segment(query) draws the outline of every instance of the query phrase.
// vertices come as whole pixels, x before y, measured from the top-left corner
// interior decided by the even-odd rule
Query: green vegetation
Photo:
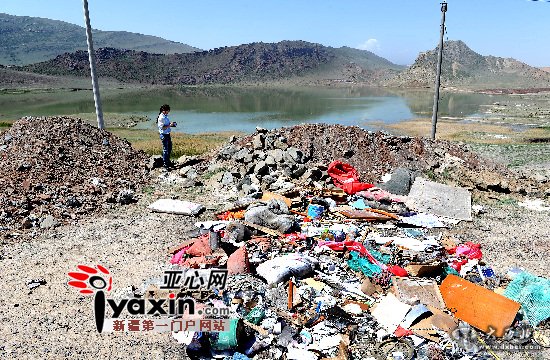
[[[217,133],[195,134],[172,133],[173,148],[172,153],[172,158],[177,158],[186,155],[199,155],[207,152],[220,146],[224,143],[228,141],[229,137],[239,133]],[[162,145],[157,132],[148,130],[110,128],[109,131],[116,135],[129,141],[135,149],[142,150],[151,155],[159,155],[162,151]]]
[[[211,179],[213,177],[217,174],[227,171],[229,170],[223,167],[220,167],[213,170],[205,172],[203,176],[204,179],[207,180]]]
[[[498,203],[501,205],[516,205],[518,202],[518,200],[511,197],[502,197],[498,199]]]
[[[11,65],[20,65],[33,63],[50,59],[67,52],[72,52],[86,49],[86,37],[84,27],[60,21],[34,17],[16,16],[0,13],[0,34],[2,34],[2,41],[0,45],[0,64]],[[94,30],[93,35],[95,48],[112,47],[126,49],[134,49],[147,52],[161,54],[185,53],[200,50],[188,45],[170,41],[157,37],[121,31],[104,31]]]

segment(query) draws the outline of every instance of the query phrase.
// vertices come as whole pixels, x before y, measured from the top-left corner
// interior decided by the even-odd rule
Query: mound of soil
[[[379,132],[370,132],[356,126],[331,125],[323,124],[305,124],[303,125],[281,129],[280,134],[286,138],[289,145],[303,149],[313,162],[325,162],[335,160],[343,160],[354,166],[362,176],[364,181],[371,182],[379,181],[380,177],[398,167],[405,167],[419,171],[433,170],[443,164],[446,154],[460,159],[464,161],[465,166],[472,170],[477,170],[484,168],[497,169],[496,164],[490,163],[470,151],[466,146],[439,140],[433,141],[425,138],[402,136],[394,136]],[[501,172],[506,172],[502,167]]]
[[[465,144],[415,137],[389,135],[381,132],[371,132],[355,126],[319,124],[304,124],[270,131],[260,129],[255,133],[233,141],[233,143],[221,148],[214,158],[216,160],[225,160],[225,168],[254,173],[254,164],[262,161],[268,163],[269,176],[277,176],[273,170],[283,170],[293,178],[300,177],[299,167],[325,166],[336,159],[346,162],[357,168],[363,182],[377,183],[386,174],[399,167],[419,172],[437,181],[486,192],[528,194],[543,197],[548,186],[518,175],[502,165],[485,158],[474,152]],[[283,151],[281,162],[272,166],[267,159],[275,151]],[[297,151],[301,153],[296,165],[284,160],[294,158]],[[245,151],[243,158],[243,149],[248,150],[248,156]],[[290,152],[289,156],[284,155]]]
[[[134,150],[128,142],[113,135],[106,131],[95,128],[76,118],[64,117],[35,118],[28,117],[19,120],[7,131],[0,136],[0,186],[3,190],[0,194],[0,234],[17,229],[45,228],[98,211],[107,202],[131,202],[133,191],[147,183],[146,153]]]

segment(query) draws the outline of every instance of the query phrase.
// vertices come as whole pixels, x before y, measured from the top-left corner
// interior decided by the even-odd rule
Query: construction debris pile
[[[516,346],[542,351],[548,344],[550,281],[513,267],[507,274],[499,274],[485,261],[480,244],[453,236],[451,229],[461,221],[471,221],[478,208],[471,209],[471,189],[449,185],[423,177],[422,173],[468,164],[479,173],[491,168],[460,147],[449,144],[426,145],[426,140],[399,138],[369,133],[347,143],[322,143],[327,136],[315,136],[316,130],[325,127],[304,125],[270,132],[261,129],[251,137],[234,141],[219,151],[208,171],[220,171],[219,184],[229,191],[239,192],[242,197],[222,211],[212,221],[198,222],[196,236],[170,249],[170,269],[191,271],[195,269],[227,268],[229,277],[225,288],[206,293],[184,286],[177,291],[179,297],[190,296],[204,306],[230,309],[231,328],[221,333],[173,333],[178,342],[185,344],[187,355],[192,358],[259,359],[285,358],[290,359],[489,359]],[[310,153],[294,145],[296,131],[303,131],[300,139],[311,138]],[[182,201],[180,210],[168,209],[170,213],[192,214],[200,205]],[[492,190],[511,189],[500,175]],[[155,286],[150,286],[145,293],[158,295]],[[338,160],[323,163],[323,156],[332,156]],[[344,134],[360,130],[341,127]],[[388,142],[399,150],[388,151]],[[326,150],[318,156],[317,146]],[[378,156],[365,156],[376,150]]]
[[[148,181],[146,166],[147,157],[143,152],[135,151],[128,142],[117,137],[108,132],[93,127],[76,118],[64,117],[55,117],[41,118],[27,117],[20,120],[0,136],[0,186],[3,190],[0,194],[0,234],[13,234],[40,228],[49,228],[97,211],[109,203],[128,203],[134,201],[134,192]]]
[[[255,134],[239,139],[235,138],[214,155],[209,169],[224,169],[222,185],[228,187],[237,186],[243,195],[250,195],[261,189],[272,191],[284,191],[292,188],[294,183],[321,188],[332,185],[332,181],[326,172],[328,163],[333,159],[342,159],[357,169],[363,181],[376,183],[385,174],[399,167],[412,169],[417,173],[429,174],[431,178],[458,186],[484,191],[492,191],[504,193],[536,194],[540,192],[540,185],[523,178],[519,178],[504,167],[479,157],[465,146],[441,140],[433,141],[429,139],[393,136],[377,132],[373,133],[355,126],[349,126],[318,124],[307,124],[268,131],[259,127]]]

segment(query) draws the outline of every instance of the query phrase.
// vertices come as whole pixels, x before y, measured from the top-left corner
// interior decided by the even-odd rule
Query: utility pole
[[[98,126],[99,129],[104,129],[104,124],[102,108],[98,82],[96,72],[96,65],[94,49],[93,47],[92,32],[90,21],[88,6],[88,0],[83,0],[85,22],[86,24],[86,31],[89,59],[90,68],[92,80],[93,92],[96,111]]]
[[[443,51],[443,47],[445,27],[445,14],[447,10],[447,3],[443,2],[441,5],[441,9],[442,15],[441,20],[440,39],[438,53],[438,58],[436,74],[434,102],[433,106],[432,123],[431,139],[435,141],[438,108],[439,100],[440,77],[441,73],[441,67]]]

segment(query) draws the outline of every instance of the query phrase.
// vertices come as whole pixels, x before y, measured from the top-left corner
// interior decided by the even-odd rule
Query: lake
[[[190,87],[137,90],[107,89],[101,92],[104,113],[117,113],[147,116],[152,119],[157,117],[159,106],[167,102],[171,107],[170,119],[179,123],[174,130],[195,133],[226,131],[239,131],[252,132],[257,125],[269,129],[303,123],[336,123],[346,125],[357,125],[367,129],[375,129],[382,124],[389,124],[419,118],[431,118],[433,99],[433,91],[392,90],[359,87],[341,88],[281,88]],[[37,116],[68,115],[95,112],[92,90],[71,91],[67,90],[0,93],[0,119],[16,119],[26,115]],[[500,101],[501,96],[465,93],[441,93],[439,116],[468,120],[481,116],[480,106]],[[153,120],[139,124],[138,128],[154,128]]]

